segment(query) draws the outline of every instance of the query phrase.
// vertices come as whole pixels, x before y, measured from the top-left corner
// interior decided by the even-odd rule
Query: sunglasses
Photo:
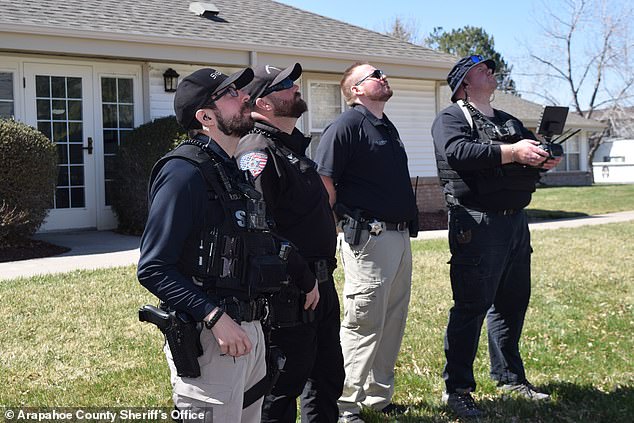
[[[213,103],[215,102],[225,95],[228,94],[232,97],[238,97],[239,93],[237,89],[233,86],[230,86],[217,93],[212,95],[209,100],[209,103]]]
[[[379,80],[386,76],[386,75],[382,70],[376,69],[374,71],[360,80],[354,84],[354,86],[358,86],[366,80],[370,78],[376,79]]]
[[[294,85],[294,81],[289,78],[286,78],[274,85],[269,87],[262,93],[261,97],[264,97],[274,92],[285,90],[293,87]]]

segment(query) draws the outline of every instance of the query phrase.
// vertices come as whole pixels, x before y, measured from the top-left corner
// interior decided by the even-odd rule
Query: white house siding
[[[174,93],[165,92],[164,87],[163,73],[169,68],[174,69],[179,75],[179,82],[185,77],[195,71],[203,67],[211,67],[225,73],[232,73],[238,70],[238,68],[230,68],[225,66],[209,65],[186,65],[162,63],[150,63],[148,67],[149,77],[149,96],[150,112],[149,121],[165,116],[174,115],[173,103]]]
[[[436,89],[434,81],[424,80],[389,78],[390,84],[394,91],[393,97],[388,101],[385,111],[397,128],[407,151],[409,171],[412,178],[412,185],[416,187],[416,193],[418,209],[422,213],[433,213],[444,209],[444,198],[438,180],[431,133],[431,127],[436,114]]]
[[[607,141],[600,145],[595,153],[593,165],[594,181],[597,183],[634,183],[634,139],[617,140]]]
[[[408,156],[410,173],[412,177],[435,177],[437,173],[433,149],[433,144],[431,134],[431,126],[436,115],[435,94],[435,85],[433,81],[403,79],[390,78],[389,82],[394,91],[394,95],[387,103],[385,111],[398,130],[402,140],[405,145]]]

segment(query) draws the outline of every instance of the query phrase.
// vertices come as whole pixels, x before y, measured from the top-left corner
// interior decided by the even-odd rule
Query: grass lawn
[[[529,217],[533,220],[575,217],[623,211],[634,210],[634,184],[627,185],[598,185],[578,187],[553,187],[537,189],[527,210]]]
[[[537,404],[501,397],[488,377],[488,354],[484,332],[475,366],[478,389],[475,395],[489,414],[488,422],[630,422],[634,413],[634,315],[633,311],[634,293],[634,222],[537,232],[533,233],[533,294],[522,340],[522,350],[529,380],[553,393],[550,404]],[[0,282],[0,406],[171,407],[171,391],[167,369],[161,349],[162,339],[156,327],[138,322],[136,312],[140,305],[157,301],[136,282],[133,266],[99,271],[79,271],[56,276],[44,276]],[[447,262],[449,255],[446,240],[414,241],[414,270],[413,293],[405,339],[397,366],[395,402],[413,405],[412,414],[398,419],[402,422],[443,422],[454,421],[440,401],[443,384],[440,374],[443,363],[443,334],[451,301]],[[388,421],[374,414],[366,414],[367,421]]]

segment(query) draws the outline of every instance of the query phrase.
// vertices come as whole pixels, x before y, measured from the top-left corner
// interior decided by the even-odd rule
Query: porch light
[[[177,87],[179,74],[174,70],[172,68],[168,68],[163,74],[164,82],[164,86],[165,92],[175,92]]]

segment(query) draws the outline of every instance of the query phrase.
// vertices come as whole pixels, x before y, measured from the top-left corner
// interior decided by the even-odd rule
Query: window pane
[[[83,145],[81,144],[69,144],[69,152],[70,164],[83,164]]]
[[[68,186],[69,184],[68,167],[64,166],[58,168],[59,172],[58,173],[58,177],[57,186]]]
[[[51,134],[51,123],[47,121],[43,122],[38,122],[37,126],[39,131],[43,133],[47,138],[52,139]]]
[[[58,188],[56,189],[55,200],[55,208],[69,208],[70,204],[69,197],[69,189],[67,188]]]
[[[54,122],[53,125],[53,141],[59,143],[63,143],[68,142],[67,135],[67,130],[66,123],[64,122]]]
[[[84,192],[84,188],[71,188],[71,207],[76,208],[80,208],[85,206]]]
[[[0,72],[0,100],[14,100],[13,93],[13,74],[8,72]]]
[[[565,142],[566,152],[574,153],[578,153],[579,151],[579,138],[577,137],[573,137]]]
[[[68,119],[71,120],[76,120],[78,121],[82,120],[82,101],[70,101],[69,99],[68,104]]]
[[[53,98],[66,98],[66,77],[51,77],[51,94]]]
[[[116,130],[103,130],[104,138],[104,154],[112,154],[116,153],[118,144],[118,135]]]
[[[49,99],[46,99],[42,100],[36,100],[37,118],[39,120],[50,120],[51,118],[51,114],[50,101]]]
[[[8,119],[15,115],[14,114],[13,102],[0,102],[0,118],[4,118]]]
[[[46,76],[36,75],[36,97],[50,97],[50,77]]]
[[[102,102],[117,102],[116,87],[116,79],[112,78],[107,78],[103,77],[101,81],[102,97]]]
[[[105,104],[102,106],[103,112],[103,128],[117,128],[117,105],[109,105]]]
[[[68,93],[67,97],[70,98],[77,99],[81,99],[82,97],[82,93],[81,78],[76,78],[68,77],[67,79]]]
[[[52,103],[52,116],[53,120],[66,120],[67,118],[67,108],[66,101],[64,100],[53,100]]]
[[[70,177],[70,185],[73,186],[82,186],[84,183],[84,174],[83,170],[84,170],[83,166],[71,166],[69,167]]]
[[[68,138],[69,142],[80,143],[84,142],[83,141],[83,127],[82,123],[74,123],[72,122],[68,124],[69,133],[68,134]]]
[[[576,171],[580,170],[580,155],[577,153],[572,153],[568,155],[568,170],[571,171]]]
[[[127,130],[123,129],[119,131],[119,145],[122,145],[126,140],[128,136],[131,132],[131,130]]]
[[[134,128],[134,115],[133,106],[129,105],[119,105],[119,128]]]
[[[114,162],[115,156],[107,156],[105,157],[104,158],[104,168],[105,178],[108,179],[113,179],[114,175],[114,168],[115,170]]]
[[[63,143],[65,144],[57,144],[58,160],[59,165],[68,164],[68,144]],[[61,169],[60,172],[62,171]]]
[[[118,79],[118,102],[123,103],[133,103],[132,79],[125,79],[121,78],[123,79]]]
[[[311,115],[311,131],[316,130],[321,130],[342,112],[341,107],[341,95],[339,85],[335,83],[310,83],[310,103],[309,108]]]

